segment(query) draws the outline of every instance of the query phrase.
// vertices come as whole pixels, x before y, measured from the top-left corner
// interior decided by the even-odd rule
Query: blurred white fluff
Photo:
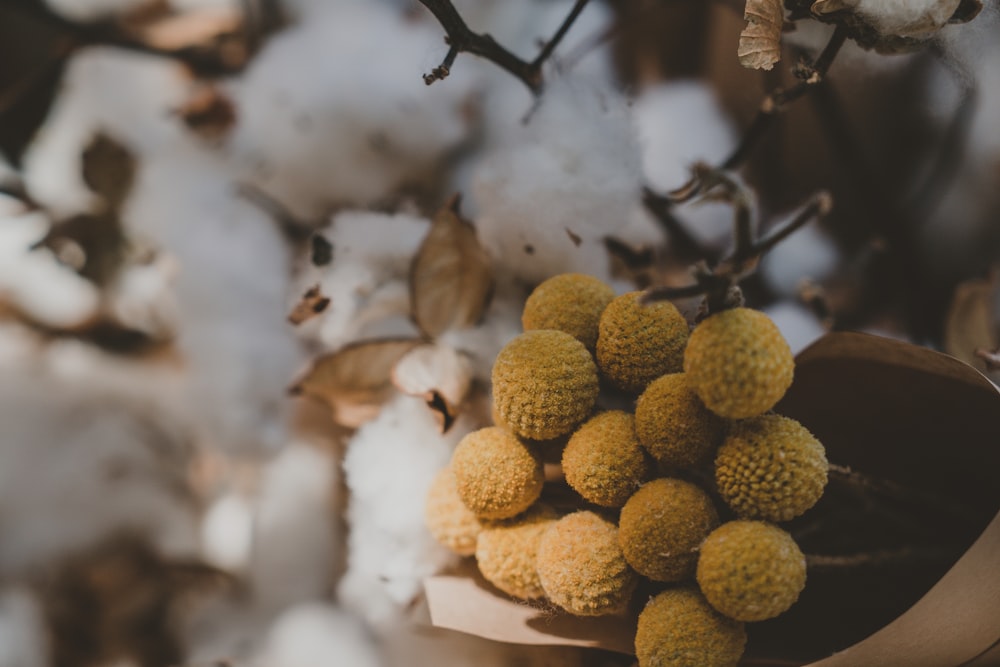
[[[961,0],[856,0],[855,10],[884,35],[918,37],[927,36],[943,26],[954,13]]]
[[[642,152],[644,173],[648,184],[656,191],[662,193],[678,188],[690,178],[690,167],[697,161],[713,165],[721,163],[736,146],[738,136],[731,120],[723,111],[712,88],[700,81],[679,81],[648,87],[636,98],[633,110]],[[730,235],[733,217],[732,208],[726,204],[709,202],[693,202],[677,207],[676,213],[691,234],[704,243],[717,243]]]
[[[232,94],[240,113],[237,125],[224,150],[239,164],[242,173],[304,218],[316,218],[335,204],[365,205],[391,196],[403,185],[423,182],[438,169],[439,161],[465,138],[469,129],[462,107],[471,88],[457,79],[448,85],[427,87],[421,76],[438,64],[446,51],[438,26],[407,19],[402,11],[383,3],[355,0],[313,6],[306,20],[276,36],[250,66],[244,77],[232,83]]]
[[[762,258],[760,271],[769,286],[785,298],[796,298],[804,280],[808,279],[813,282],[822,282],[832,274],[839,264],[839,253],[832,239],[813,223],[797,230],[778,244]]]
[[[250,559],[253,529],[253,508],[247,497],[237,492],[231,492],[214,499],[206,510],[202,518],[201,533],[202,553],[207,561],[219,567],[232,571],[244,571]]]
[[[332,574],[336,563],[334,548],[341,536],[337,534],[332,495],[336,486],[335,463],[329,453],[302,442],[292,441],[264,468],[253,518],[253,538],[249,576],[257,604],[266,609],[276,609],[292,604],[320,598],[330,591]]]
[[[29,591],[19,588],[0,589],[0,667],[38,667],[48,664],[48,644],[47,631],[38,599]]]
[[[804,306],[793,301],[778,301],[763,310],[777,326],[788,343],[793,354],[797,354],[827,332],[814,313]]]
[[[94,285],[60,262],[47,247],[32,249],[33,245],[44,238],[50,227],[50,221],[44,213],[35,212],[18,215],[0,215],[0,300],[8,300],[16,308],[43,325],[57,329],[72,329],[83,326],[96,317],[100,303],[100,294]]]
[[[325,267],[308,267],[299,278],[299,294],[309,286],[319,283],[322,294],[330,299],[330,306],[315,320],[319,321],[317,336],[327,348],[337,348],[352,340],[383,335],[414,335],[416,330],[408,319],[409,307],[408,274],[411,261],[427,232],[430,224],[427,219],[405,214],[390,215],[370,212],[348,211],[335,216],[330,227],[319,232],[333,245],[333,261]],[[386,320],[391,320],[396,329],[386,330]],[[307,333],[317,327],[308,322],[304,328]]]
[[[45,0],[46,4],[53,10],[71,20],[84,22],[93,21],[109,18],[117,14],[142,7],[149,4],[149,0]]]
[[[5,432],[0,447],[0,522],[4,527],[4,538],[0,544],[0,577],[18,576],[77,550],[83,549],[120,530],[129,529],[148,535],[162,548],[171,553],[194,553],[196,541],[195,507],[184,478],[187,463],[186,440],[161,415],[137,409],[122,397],[112,401],[88,387],[71,388],[25,375],[6,373],[0,383],[0,420]]]
[[[133,196],[129,199],[124,216],[134,234],[152,239],[175,257],[179,265],[176,283],[177,309],[181,324],[177,340],[193,377],[189,406],[212,441],[232,451],[253,452],[275,449],[284,442],[285,389],[299,362],[298,344],[285,318],[285,296],[289,288],[289,259],[285,243],[275,223],[254,206],[239,197],[223,166],[196,151],[182,149],[173,153],[164,152],[143,164]]]
[[[421,595],[423,579],[455,561],[455,557],[436,542],[425,527],[424,514],[425,497],[434,475],[449,462],[454,445],[473,428],[470,417],[462,416],[446,435],[440,435],[438,424],[422,399],[400,394],[384,406],[378,417],[360,428],[349,443],[343,466],[348,487],[351,493],[347,515],[350,527],[347,570],[339,586],[339,598],[348,608],[362,616],[378,632],[392,630],[403,617],[407,608]]]
[[[312,603],[290,608],[277,619],[269,630],[263,650],[252,664],[258,667],[380,667],[384,664],[410,665],[408,660],[398,663],[383,663],[373,642],[358,618],[330,604]],[[438,664],[452,664],[448,661]]]
[[[478,212],[476,222],[481,242],[502,265],[520,279],[538,282],[558,272],[577,271],[608,278],[609,265],[602,239],[625,225],[642,183],[639,151],[624,99],[614,91],[577,79],[564,78],[551,81],[528,125],[512,123],[503,142],[483,156],[473,178],[473,192]]]
[[[193,140],[171,112],[182,104],[193,82],[180,66],[169,60],[107,48],[88,48],[73,57],[60,86],[60,92],[46,121],[24,156],[24,178],[29,191],[50,210],[59,215],[76,213],[94,206],[94,196],[84,183],[80,167],[82,150],[97,132],[107,133],[140,156],[155,153],[165,148]]]

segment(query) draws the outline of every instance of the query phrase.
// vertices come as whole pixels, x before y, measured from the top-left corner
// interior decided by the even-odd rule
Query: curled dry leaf
[[[335,421],[346,427],[355,428],[376,416],[382,406],[391,396],[394,390],[391,379],[392,371],[399,359],[419,344],[419,340],[407,339],[381,339],[352,343],[333,353],[319,357],[302,379],[293,386],[291,391],[318,399],[327,403],[332,410]]]
[[[473,325],[481,318],[489,303],[493,289],[493,278],[490,258],[480,244],[472,225],[460,217],[458,212],[459,196],[455,195],[435,216],[429,231],[411,264],[410,283],[412,317],[422,332],[433,338],[450,329],[459,329]]]
[[[468,359],[461,353],[448,346],[428,344],[416,347],[405,354],[396,364],[392,372],[392,382],[401,391],[407,394],[424,398],[437,417],[443,433],[448,431],[457,417],[459,405],[463,402],[470,389],[472,372]]]
[[[330,305],[330,299],[322,294],[319,284],[309,288],[303,295],[291,312],[288,317],[289,322],[297,326],[323,312]]]
[[[782,0],[747,0],[744,15],[747,25],[741,33],[738,48],[738,57],[742,67],[769,70],[780,60],[781,52],[780,40],[784,22],[784,8]]]
[[[977,350],[995,350],[998,346],[998,333],[994,321],[993,305],[995,292],[1000,286],[1000,279],[996,275],[988,279],[970,280],[958,285],[953,296],[946,318],[943,345],[947,353],[981,370],[987,370],[987,364],[983,357],[977,354]]]

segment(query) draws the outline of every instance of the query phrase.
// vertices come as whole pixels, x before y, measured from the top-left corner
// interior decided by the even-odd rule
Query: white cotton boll
[[[884,35],[895,36],[922,37],[927,36],[942,27],[955,12],[962,0],[857,0],[855,12],[863,17]]]
[[[62,264],[47,247],[31,248],[44,237],[50,228],[50,222],[44,214],[36,212],[17,216],[0,218],[0,300],[7,300],[30,318],[46,326],[56,329],[74,329],[85,325],[96,317],[100,302],[100,295],[95,285],[80,276],[70,268]]]
[[[340,608],[327,604],[313,603],[294,607],[283,613],[274,623],[269,631],[263,651],[252,663],[261,667],[380,667],[384,664],[401,665],[410,663],[383,663],[373,639],[369,636],[359,619]]]
[[[202,552],[207,561],[219,567],[232,571],[240,571],[246,568],[250,557],[253,528],[253,509],[248,499],[237,493],[229,493],[214,500],[207,509],[202,520],[201,532]]]
[[[481,323],[475,327],[447,331],[438,338],[440,344],[449,346],[465,354],[470,361],[474,376],[481,381],[489,382],[494,361],[501,350],[507,343],[522,332],[521,318],[527,291],[508,281],[500,280],[498,285],[498,289]]]
[[[38,331],[15,321],[6,321],[0,320],[0,373],[6,373],[16,370],[25,370],[36,366],[45,346],[45,342]]]
[[[339,597],[348,608],[359,614],[377,630],[393,625],[421,593],[423,579],[454,562],[454,556],[432,538],[424,523],[425,496],[435,475],[447,463],[458,440],[472,429],[471,419],[463,414],[447,433],[442,435],[438,424],[424,400],[399,394],[384,407],[377,417],[360,428],[349,443],[343,466],[351,496],[347,515],[350,527],[347,570],[339,586]]]
[[[240,79],[232,83],[232,95],[240,111],[236,128],[224,148],[240,167],[243,174],[304,218],[315,218],[335,204],[366,205],[391,196],[403,185],[428,183],[440,169],[440,161],[467,136],[469,128],[462,109],[471,87],[458,77],[442,86],[427,87],[421,76],[440,63],[446,49],[438,26],[406,19],[402,11],[379,2],[343,2],[311,13],[308,20],[275,36]]]
[[[162,340],[169,338],[176,330],[179,323],[176,300],[173,291],[173,283],[179,268],[175,259],[169,255],[160,253],[150,262],[127,264],[120,269],[105,294],[109,314],[120,324],[132,330],[140,331],[152,338]]]
[[[38,667],[48,664],[48,637],[40,601],[28,590],[17,588],[10,588],[0,591],[0,667]]]
[[[825,334],[826,330],[814,313],[802,305],[792,301],[780,301],[763,309],[764,313],[774,322],[791,348],[793,354],[797,354]]]
[[[334,548],[340,537],[336,532],[332,496],[336,482],[335,464],[330,453],[301,442],[291,442],[264,469],[254,515],[253,542],[249,575],[256,599],[266,608],[277,608],[301,601],[319,598],[329,591],[331,577],[335,564]]]
[[[116,15],[148,5],[150,0],[45,0],[45,2],[52,10],[73,21],[85,22],[96,21],[110,18]]]
[[[523,280],[539,282],[556,273],[571,271],[590,273],[606,279],[609,267],[603,238],[623,227],[639,192],[641,180],[639,153],[624,100],[614,91],[595,88],[580,80],[561,79],[551,82],[529,124],[509,126],[507,139],[482,158],[474,176],[473,191],[478,212],[476,224],[481,242],[502,266]]]
[[[764,256],[761,262],[760,271],[769,286],[783,296],[794,298],[798,293],[803,281],[807,279],[813,282],[822,282],[833,273],[840,261],[839,252],[830,237],[815,225],[808,225],[797,230],[778,244]]]
[[[731,120],[722,109],[714,91],[707,85],[698,81],[679,81],[646,88],[637,98],[632,108],[642,151],[643,169],[647,183],[656,191],[662,193],[678,188],[690,179],[690,167],[697,162],[704,162],[712,165],[721,163],[737,145],[738,136]],[[694,237],[704,243],[717,243],[730,236],[733,218],[732,207],[723,203],[695,201],[676,207],[675,213]]]
[[[141,155],[155,152],[161,148],[192,140],[171,112],[183,103],[192,83],[182,67],[171,60],[127,52],[119,49],[89,48],[73,56],[60,86],[60,90],[49,116],[24,156],[24,177],[28,190],[51,211],[59,215],[76,213],[93,206],[94,196],[84,183],[81,170],[81,154],[96,133],[103,132],[124,143],[129,150]]]
[[[0,444],[0,522],[4,527],[4,538],[0,543],[0,577],[13,577],[38,568],[126,529],[140,532],[171,553],[193,553],[196,545],[195,506],[186,482],[187,457],[184,436],[152,413],[138,410],[125,399],[112,401],[85,388],[70,389],[48,381],[42,382],[25,375],[7,374],[0,383],[0,419],[5,433]]]
[[[428,231],[431,223],[426,219],[404,214],[391,215],[367,212],[350,211],[338,214],[333,220],[330,228],[321,232],[333,247],[333,260],[327,267],[309,269],[300,279],[300,294],[309,286],[319,283],[321,293],[330,299],[330,305],[319,317],[318,336],[325,346],[334,349],[358,338],[392,334],[414,334],[417,330],[404,328],[409,312],[408,275],[412,259]],[[380,329],[384,321],[391,321],[391,329]]]
[[[175,154],[165,153],[145,163],[123,216],[135,234],[151,238],[175,258],[179,267],[175,283],[179,326],[178,343],[192,374],[191,406],[210,439],[231,451],[252,452],[277,449],[285,440],[286,388],[300,362],[298,343],[286,319],[286,297],[289,287],[290,264],[286,244],[274,221],[239,195],[222,167],[200,152],[182,150]]]

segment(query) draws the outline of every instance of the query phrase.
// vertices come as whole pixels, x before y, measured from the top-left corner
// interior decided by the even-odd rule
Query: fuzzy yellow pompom
[[[573,614],[584,616],[611,614],[624,610],[636,585],[637,577],[625,561],[618,543],[618,531],[614,524],[589,511],[578,511],[564,517],[551,526],[542,537],[537,556],[537,570],[545,593],[552,602]]]
[[[742,621],[760,621],[775,617],[787,610],[798,598],[806,583],[806,559],[790,535],[773,524],[755,521],[733,521],[720,526],[702,544],[697,570],[697,581],[708,602],[717,610],[728,617]]]
[[[459,496],[453,472],[449,466],[439,471],[432,483],[427,496],[425,507],[425,522],[432,536],[441,544],[459,555],[466,556],[475,554],[477,539],[483,526],[475,514],[467,508]]]
[[[539,284],[527,299],[522,316],[522,324],[525,331],[544,329],[558,330],[569,334],[584,344],[588,350],[595,350],[598,334],[598,323],[602,312],[615,296],[612,288],[593,276],[576,273],[568,273],[555,276]]]
[[[571,436],[562,454],[562,467],[567,483],[587,501],[606,507],[621,507],[630,496],[635,492],[650,473],[649,463],[635,433],[635,420],[632,415],[622,411],[608,411],[597,415],[586,422]]]
[[[640,393],[650,382],[664,374],[678,372],[682,369],[684,349],[689,331],[687,322],[674,305],[668,302],[642,304],[639,300],[642,292],[633,292],[615,298],[605,309],[600,319],[596,355],[600,371],[619,389],[634,394]]]
[[[666,590],[650,600],[640,614],[635,639],[635,647],[639,667],[736,667],[743,653],[747,638],[743,624],[725,617],[715,611],[698,591],[685,587]]]
[[[828,464],[822,444],[804,427],[793,419],[772,414],[734,423],[715,458],[715,474],[717,489],[724,500],[740,518],[763,519],[770,521],[786,521],[800,515],[813,506],[823,494],[828,476]]]
[[[696,485],[679,479],[663,478],[647,483],[628,500],[622,510],[619,523],[619,541],[626,560],[638,573],[657,581],[678,582],[693,576],[698,558],[697,551],[699,545],[719,523],[718,515],[709,496]]]
[[[650,384],[638,399],[635,412],[636,430],[639,440],[648,452],[661,464],[672,467],[692,467],[708,459],[722,440],[726,427],[726,422],[707,409],[691,388],[684,373],[675,373],[662,376]]]
[[[511,433],[497,427],[488,427],[471,433],[462,438],[453,453],[450,467],[454,473],[458,493],[463,503],[479,518],[502,519],[513,517],[530,507],[540,495],[544,479],[542,462],[534,452]]]
[[[538,330],[522,333],[501,349],[492,369],[493,396],[496,413],[503,425],[519,436],[536,440],[547,440],[567,433],[589,416],[594,406],[599,390],[597,370],[592,357],[583,344],[567,333],[553,330]]]
[[[781,399],[792,382],[794,369],[794,360],[789,346],[776,326],[764,313],[746,308],[738,308],[720,312],[707,318],[694,329],[684,355],[683,367],[691,387],[706,406],[717,415],[732,419],[741,419],[758,416],[768,411]]]
[[[542,535],[558,518],[556,512],[548,505],[536,504],[524,513],[512,519],[488,524],[480,534],[475,552],[479,569],[485,579],[504,592],[519,599],[536,599],[544,596],[536,566],[536,554]]]

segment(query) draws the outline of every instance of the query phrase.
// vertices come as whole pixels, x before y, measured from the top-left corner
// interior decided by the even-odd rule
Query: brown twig
[[[429,85],[448,76],[458,53],[465,52],[476,55],[492,62],[516,77],[536,96],[541,93],[543,86],[542,68],[584,8],[589,0],[577,0],[564,20],[552,37],[543,46],[534,60],[527,62],[506,49],[489,35],[477,33],[470,29],[450,0],[419,0],[435,16],[446,32],[446,42],[450,48],[441,65],[424,76],[424,81]]]
[[[961,549],[942,547],[910,547],[888,549],[844,555],[832,555],[806,554],[806,562],[808,570],[832,570],[849,568],[897,566],[901,564],[916,562],[935,562],[952,560],[960,553]]]

